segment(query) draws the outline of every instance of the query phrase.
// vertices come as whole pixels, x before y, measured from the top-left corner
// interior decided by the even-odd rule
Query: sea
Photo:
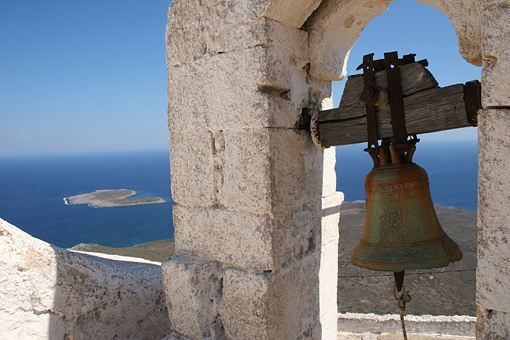
[[[94,243],[111,247],[126,247],[152,241],[173,238],[172,207],[173,203],[170,186],[170,163],[168,150],[56,155],[4,157],[0,158],[0,217],[35,237],[60,247],[68,248],[80,243]],[[428,171],[433,203],[476,212],[477,206],[477,145],[476,141],[432,141],[418,144],[413,161]],[[337,147],[337,190],[344,192],[346,202],[365,200],[364,179],[373,166],[370,156],[364,150],[365,144]],[[63,198],[103,189],[129,189],[137,192],[136,196],[155,196],[164,198],[168,203],[108,208],[95,208],[85,205],[66,205]]]

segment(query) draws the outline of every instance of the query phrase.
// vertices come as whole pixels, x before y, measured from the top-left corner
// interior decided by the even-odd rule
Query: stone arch
[[[309,132],[297,129],[304,109],[331,109],[331,80],[341,80],[350,49],[367,23],[386,9],[391,0],[259,0],[255,1],[173,0],[170,6],[167,39],[170,152],[176,245],[176,255],[162,265],[171,320],[175,331],[192,339],[211,337],[281,339],[336,339],[336,273],[338,254],[338,218],[342,195],[335,189],[335,149],[320,150],[313,145]],[[477,0],[422,0],[448,15],[455,28],[461,53],[466,60],[478,66],[483,61],[483,106],[496,108],[480,112],[480,200],[479,221],[482,232],[479,255],[483,262],[483,285],[479,285],[480,330],[494,322],[510,324],[510,297],[499,299],[507,290],[510,274],[509,257],[502,240],[510,239],[510,205],[505,194],[510,188],[505,169],[510,167],[510,121],[504,118],[510,115],[510,84],[507,78],[510,60],[507,55],[510,25],[507,1],[495,4]]]
[[[310,73],[317,78],[332,80],[341,80],[345,77],[347,60],[352,47],[366,26],[372,19],[386,11],[391,0],[380,1],[370,0],[359,1],[351,0],[349,1],[323,1],[317,9],[308,19],[304,26],[310,35],[310,51],[309,55],[311,64]],[[448,2],[443,0],[424,0],[419,2],[430,5],[438,9],[450,19],[454,26],[458,39],[460,53],[467,61],[477,66],[481,66],[481,53],[480,16],[477,2],[456,0]]]

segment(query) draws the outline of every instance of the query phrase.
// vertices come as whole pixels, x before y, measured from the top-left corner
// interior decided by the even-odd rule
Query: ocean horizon
[[[0,177],[2,184],[0,191],[0,217],[33,236],[60,247],[68,248],[80,243],[95,243],[111,247],[125,247],[158,240],[173,238],[172,207],[173,203],[170,186],[170,163],[168,150],[142,151],[12,157],[1,158]],[[428,172],[433,203],[471,211],[477,210],[477,141],[431,141],[419,143],[413,161]],[[337,147],[337,191],[344,191],[346,203],[365,199],[364,179],[373,167],[370,156],[364,150],[364,144]],[[127,189],[137,191],[136,196],[156,196],[165,199],[167,203],[111,208],[95,208],[85,205],[66,205],[63,198],[104,189]]]

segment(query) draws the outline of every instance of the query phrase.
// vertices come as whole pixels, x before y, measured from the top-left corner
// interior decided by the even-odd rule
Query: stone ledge
[[[408,334],[420,335],[416,339],[475,339],[476,317],[466,316],[437,316],[425,315],[421,316],[407,315],[405,317],[406,330]],[[394,339],[393,337],[397,335],[396,339],[402,339],[400,319],[399,315],[385,315],[367,314],[348,313],[344,314],[338,314],[338,321],[337,325],[339,333],[343,336],[337,339]]]

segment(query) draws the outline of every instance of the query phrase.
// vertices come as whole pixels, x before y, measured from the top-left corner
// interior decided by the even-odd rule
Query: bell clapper
[[[407,336],[405,326],[404,317],[404,313],[406,306],[407,302],[411,301],[411,297],[403,284],[404,277],[405,271],[399,272],[394,272],[395,283],[394,288],[394,296],[397,301],[397,307],[399,311],[404,340],[407,340]],[[401,295],[396,296],[398,291]]]

